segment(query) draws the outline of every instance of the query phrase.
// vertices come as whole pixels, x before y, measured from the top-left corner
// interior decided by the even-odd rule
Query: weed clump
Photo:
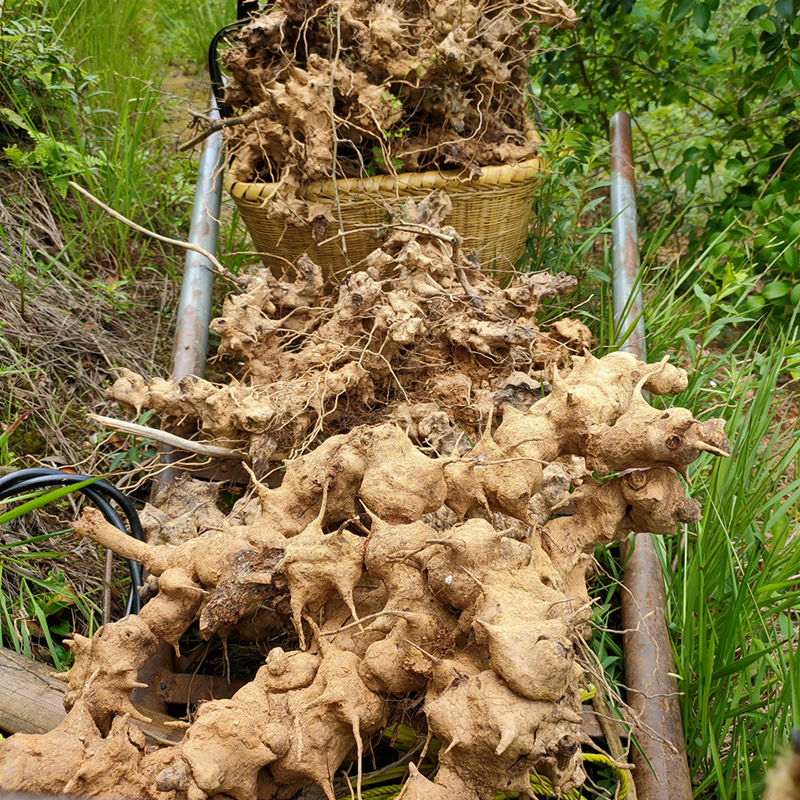
[[[427,735],[441,742],[435,776],[411,767],[405,800],[491,800],[498,791],[530,793],[530,773],[546,776],[560,793],[583,783],[580,683],[584,673],[577,645],[589,633],[590,605],[586,584],[594,549],[637,530],[673,534],[678,523],[699,519],[700,505],[686,496],[678,474],[704,451],[725,456],[730,450],[719,419],[700,423],[683,409],[656,410],[642,393],[671,394],[686,388],[686,373],[666,363],[644,364],[628,353],[579,354],[539,331],[519,297],[549,283],[533,276],[502,289],[489,277],[470,272],[461,282],[453,255],[458,239],[428,227],[413,233],[395,229],[366,272],[350,277],[329,302],[318,296],[315,266],[301,263],[299,280],[289,285],[263,273],[225,307],[223,345],[241,356],[248,382],[205,388],[206,405],[187,404],[198,383],[177,387],[128,376],[113,392],[133,407],[151,405],[167,420],[187,420],[250,447],[257,502],[181,543],[145,544],[125,536],[90,508],[78,521],[78,533],[143,564],[156,579],[158,592],[137,615],[106,626],[91,639],[74,636],[75,666],[65,675],[67,718],[56,731],[41,737],[14,736],[0,746],[0,784],[4,789],[196,800],[223,794],[241,800],[289,798],[313,783],[335,800],[333,778],[344,759],[354,756],[358,766],[354,792],[361,796],[361,762],[367,739],[385,728],[399,700],[419,698]],[[296,649],[273,648],[250,682],[228,699],[209,700],[188,720],[182,742],[149,751],[128,722],[140,714],[128,699],[139,669],[162,641],[177,646],[182,634],[197,620],[202,638],[225,632],[267,605],[296,633]],[[474,418],[475,437],[441,437],[443,425],[457,431],[458,405],[431,403],[438,426],[415,423],[411,399],[424,396],[413,360],[433,353],[428,382],[447,356],[458,368],[449,376],[453,385],[481,386],[486,406]],[[303,393],[308,413],[301,428],[332,433],[322,443],[305,438],[302,453],[286,460],[282,484],[272,489],[262,481],[266,467],[255,462],[266,435],[281,435],[273,401],[279,385],[287,398]],[[362,395],[364,384],[310,401],[309,387],[334,384],[341,369],[358,367],[372,381],[390,374],[397,391],[383,395],[376,419],[353,425],[335,411],[351,403],[364,418],[378,394]],[[539,358],[547,362],[550,392],[529,377]],[[60,776],[41,766],[50,757],[62,763]],[[338,420],[338,432],[318,425],[326,416]],[[113,792],[106,787],[110,770],[117,776]],[[255,416],[261,402],[272,413]]]

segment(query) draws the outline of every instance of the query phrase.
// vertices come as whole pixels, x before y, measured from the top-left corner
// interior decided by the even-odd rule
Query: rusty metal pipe
[[[177,382],[189,375],[203,376],[205,371],[212,300],[214,273],[211,263],[199,253],[190,250],[186,252],[181,292],[178,308],[170,376]],[[215,255],[217,251],[223,174],[222,133],[217,131],[204,141],[199,163],[188,241]],[[162,471],[154,491],[158,491],[163,485],[173,482],[177,473],[173,468]],[[159,451],[163,464],[174,460],[173,450],[162,447]],[[216,100],[212,92],[210,118],[219,119],[219,113]]]
[[[642,360],[646,360],[646,349],[641,286],[639,280],[639,255],[635,190],[630,119],[625,112],[616,112],[610,120],[611,154],[611,174],[610,191],[612,222],[612,277],[614,328],[617,347],[633,354]]]
[[[189,375],[203,376],[205,371],[212,300],[214,272],[210,263],[205,257],[193,251],[187,251],[178,310],[170,376],[177,382]],[[188,240],[214,255],[217,251],[223,174],[222,134],[218,131],[204,141],[199,164]],[[165,711],[163,688],[166,676],[171,674],[173,662],[172,648],[163,642],[156,653],[140,670],[138,679],[149,686],[135,689],[132,695],[133,700],[155,711]],[[152,493],[154,498],[163,487],[174,481],[180,471],[174,466],[161,471],[154,483]],[[177,458],[170,448],[161,446],[158,450],[162,464],[170,464]],[[219,114],[215,97],[211,94],[211,118],[218,118]]]
[[[626,543],[622,546],[623,576],[622,607],[624,660],[629,703],[638,715],[642,725],[637,737],[641,752],[633,750],[634,776],[638,800],[692,800],[692,790],[686,754],[673,657],[665,619],[665,595],[664,578],[651,533],[636,533],[633,549]],[[642,294],[639,279],[639,255],[630,117],[624,112],[616,112],[610,121],[611,155],[611,188],[613,283],[613,308],[618,347],[646,361]]]

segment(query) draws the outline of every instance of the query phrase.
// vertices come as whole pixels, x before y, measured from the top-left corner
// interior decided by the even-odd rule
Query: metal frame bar
[[[177,382],[189,375],[203,376],[205,372],[213,291],[214,271],[210,262],[199,253],[188,249],[186,254],[180,299],[178,307],[171,370],[171,377]],[[199,164],[188,240],[214,255],[217,253],[224,162],[222,133],[217,131],[204,141]],[[171,468],[160,473],[156,489],[175,480],[177,472]],[[160,452],[163,463],[169,463],[174,459],[173,450],[161,447]],[[219,112],[216,99],[212,92],[210,118],[219,119]]]
[[[171,370],[171,377],[177,382],[189,375],[203,376],[205,370],[212,302],[214,271],[211,264],[204,256],[191,250],[186,253],[180,300],[178,307]],[[217,252],[222,188],[223,159],[222,132],[215,132],[204,141],[200,159],[189,233],[189,242],[199,245],[214,256]],[[139,680],[149,686],[134,690],[132,696],[135,701],[158,711],[164,711],[164,689],[166,676],[172,674],[173,652],[169,645],[162,643],[155,655],[139,671]],[[174,481],[180,471],[174,467],[169,467],[160,473],[154,485],[154,495],[163,486]],[[169,447],[159,447],[161,463],[170,464],[178,457]],[[216,98],[211,93],[211,118],[219,118]]]
[[[692,800],[692,790],[686,755],[673,656],[665,618],[665,595],[664,578],[651,533],[638,533],[633,536],[634,547],[624,544],[622,548],[623,578],[622,605],[624,662],[629,703],[639,717],[641,728],[637,741],[640,749],[632,752],[637,796],[642,800]],[[616,112],[610,120],[611,156],[611,189],[613,281],[613,306],[615,330],[623,339],[618,342],[619,349],[632,353],[642,360],[647,358],[643,313],[643,301],[639,271],[639,251],[630,117],[624,112]]]

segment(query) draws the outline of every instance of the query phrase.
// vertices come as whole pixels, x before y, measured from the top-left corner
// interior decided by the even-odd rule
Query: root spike
[[[495,754],[500,757],[512,744],[515,738],[515,733],[514,728],[508,727],[501,728],[501,738],[495,750]]]
[[[701,451],[708,452],[721,457],[729,458],[731,453],[706,442],[701,442],[696,445],[696,449]]]
[[[452,739],[452,740],[444,751],[442,751],[442,755],[446,755],[454,749],[460,742],[460,738],[456,737]]]
[[[360,731],[360,718],[354,713],[350,713],[349,718],[356,743],[357,751],[357,781],[356,788],[357,800],[362,800],[363,752],[363,743]]]

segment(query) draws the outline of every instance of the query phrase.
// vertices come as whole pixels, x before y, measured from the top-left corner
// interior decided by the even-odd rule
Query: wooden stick
[[[103,594],[102,597],[102,624],[104,627],[111,622],[111,587],[113,576],[113,558],[114,554],[111,549],[106,548],[104,563]]]
[[[216,119],[210,120],[204,117],[200,117],[207,122],[207,127],[187,142],[178,147],[178,152],[183,152],[191,149],[205,140],[215,133],[229,127],[240,125],[246,125],[263,118],[267,117],[267,112],[262,106],[258,105],[241,115],[222,119]]]
[[[483,310],[483,304],[481,300],[470,283],[462,266],[456,264],[455,267],[456,274],[462,287],[470,302],[477,310]]]
[[[111,429],[138,437],[152,440],[176,449],[190,452],[210,458],[228,459],[249,462],[249,457],[241,451],[213,445],[208,445],[191,440],[154,428],[118,419],[95,414],[87,414],[88,418]]]
[[[596,716],[603,731],[610,754],[617,762],[622,763],[627,761],[627,754],[621,743],[617,728],[618,724],[613,718],[607,702],[604,690],[598,686],[595,690],[595,694],[592,701]],[[637,794],[632,772],[629,768],[625,770],[628,775],[629,785],[627,797],[631,800],[637,800]]]

